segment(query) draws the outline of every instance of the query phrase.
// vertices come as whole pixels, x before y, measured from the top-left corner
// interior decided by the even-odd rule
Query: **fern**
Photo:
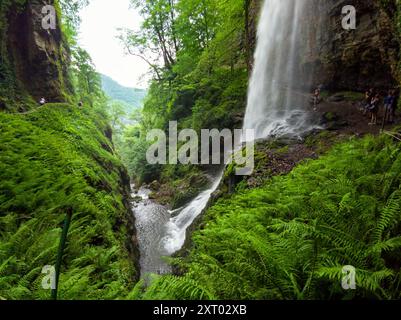
[[[369,298],[388,299],[400,297],[401,275],[397,265],[401,264],[399,253],[401,224],[400,212],[401,158],[398,145],[389,139],[367,137],[361,140],[354,139],[335,147],[326,156],[300,165],[288,175],[273,178],[263,187],[251,190],[242,189],[230,198],[218,201],[206,214],[205,228],[194,235],[195,244],[189,257],[182,262],[186,274],[182,277],[160,277],[145,291],[146,298],[171,298],[186,299],[200,296],[200,292],[208,292],[211,296],[221,299],[338,299]],[[350,292],[343,290],[341,284],[343,276],[342,270],[344,265],[353,265],[356,269],[357,290]]]

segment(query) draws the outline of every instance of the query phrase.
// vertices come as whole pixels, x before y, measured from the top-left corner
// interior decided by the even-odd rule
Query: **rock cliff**
[[[314,66],[315,83],[322,83],[332,89],[339,90],[363,90],[369,87],[387,88],[396,85],[399,78],[398,62],[399,58],[399,37],[395,37],[396,33],[396,23],[395,1],[388,1],[386,5],[376,0],[341,0],[321,1],[315,0],[311,9],[312,21],[323,19],[320,30],[314,31],[315,38],[310,40],[310,44],[314,44],[315,48],[311,49],[306,59],[306,68],[309,64]],[[342,26],[342,8],[347,5],[353,5],[356,10],[356,18],[357,24],[355,30],[345,30]],[[394,4],[393,8],[390,3]]]
[[[304,41],[305,45],[303,70],[308,74],[312,73],[315,85],[322,84],[333,90],[364,90],[369,87],[387,88],[393,86],[398,86],[401,81],[400,62],[400,33],[397,29],[400,19],[401,4],[395,0],[384,1],[380,0],[308,0],[308,16],[304,17],[307,23]],[[262,0],[251,0],[249,14],[250,44],[253,49],[256,43],[256,23]],[[342,8],[347,5],[353,5],[356,10],[357,25],[355,30],[345,30],[342,26]]]
[[[45,177],[49,172],[53,172],[54,180],[73,181],[82,170],[82,180],[76,183],[83,191],[79,191],[69,208],[74,210],[74,220],[78,216],[85,216],[87,220],[106,227],[100,232],[88,237],[75,245],[103,250],[114,248],[113,259],[125,264],[126,270],[120,270],[124,280],[130,282],[139,279],[139,252],[136,242],[135,220],[131,210],[130,199],[130,179],[126,170],[116,155],[113,146],[111,129],[104,114],[90,109],[80,108],[75,104],[67,104],[73,100],[73,89],[69,78],[70,62],[70,54],[69,45],[63,33],[58,12],[56,16],[56,29],[46,29],[42,27],[42,21],[45,16],[42,12],[43,7],[50,4],[57,8],[57,0],[0,0],[0,136],[4,157],[13,161],[1,161],[3,174],[2,181],[8,181],[10,185],[17,185],[21,194],[31,194],[49,193],[50,204],[45,201],[29,206],[28,196],[23,202],[18,212],[28,217],[36,217],[41,212],[40,208],[48,206],[49,212],[59,205],[53,205],[79,189],[71,188],[64,194],[64,183],[54,186],[48,186],[54,182],[48,177],[45,183],[38,183],[38,176]],[[45,97],[49,104],[43,108],[35,110],[35,114],[15,114],[19,111],[37,107],[40,97]],[[50,214],[42,218],[50,224],[43,227],[43,233],[55,228],[61,223],[51,220],[55,215]],[[85,251],[71,251],[67,259],[75,259]],[[82,223],[82,233],[92,233],[89,223]],[[18,272],[10,267],[9,274],[17,274],[16,279],[24,275],[25,270]],[[20,170],[24,172],[23,182],[14,180]],[[85,206],[86,201],[93,204],[92,208],[96,208],[95,214],[91,215],[90,206]],[[2,213],[12,215],[14,209],[3,209]],[[76,169],[71,169],[74,163],[78,163],[78,159],[84,159]],[[41,233],[31,232],[30,236],[34,239]],[[30,165],[23,171],[22,166],[30,161]],[[2,184],[0,194],[7,195]],[[65,269],[73,268],[67,260]],[[55,255],[52,253],[47,260],[53,261]],[[34,268],[38,267],[39,262],[35,260]],[[92,170],[97,170],[95,175],[91,176]],[[32,188],[37,182],[40,186]],[[31,155],[26,157],[25,150]],[[79,199],[82,195],[86,200]],[[26,253],[22,250],[21,257]],[[106,210],[106,203],[110,204]],[[74,225],[70,234],[74,232]],[[67,151],[61,152],[64,147]],[[101,215],[103,208],[105,213]]]
[[[0,37],[1,49],[0,56],[2,63],[0,70],[0,92],[3,105],[8,101],[15,101],[26,95],[31,96],[36,100],[43,96],[49,101],[56,102],[66,101],[66,96],[72,91],[68,76],[68,69],[70,61],[69,49],[63,38],[58,17],[57,18],[56,28],[47,30],[42,27],[42,21],[45,16],[42,12],[42,8],[50,1],[38,0],[30,0],[17,3],[13,1],[5,1],[0,10],[0,16],[2,20],[0,27]],[[54,0],[49,2],[54,5]]]

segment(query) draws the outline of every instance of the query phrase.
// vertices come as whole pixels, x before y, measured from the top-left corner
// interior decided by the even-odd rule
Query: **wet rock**
[[[138,196],[134,196],[133,198],[133,202],[136,203],[138,203],[142,201],[143,200],[142,197]]]
[[[331,96],[326,100],[329,102],[341,102],[345,100],[345,96],[341,94],[338,94]]]
[[[244,113],[238,113],[233,116],[233,121],[235,124],[239,124],[243,122],[244,118]]]
[[[150,192],[152,193],[149,193],[148,198],[152,200],[156,199],[157,197],[157,196],[154,192]]]
[[[345,120],[341,120],[337,121],[334,121],[330,122],[326,125],[326,129],[330,131],[336,131],[349,126],[349,123]]]
[[[341,119],[339,115],[337,113],[333,112],[327,112],[322,115],[320,122],[320,125],[324,127],[326,128],[324,129],[331,131],[335,131],[348,126],[350,124],[345,120]]]
[[[159,182],[155,180],[155,182],[154,180],[151,184],[150,182],[149,188],[154,191],[158,191],[160,188],[160,184]]]
[[[329,123],[334,121],[338,121],[339,117],[336,113],[332,112],[327,112],[323,114],[320,121],[320,125],[325,125]]]
[[[385,6],[394,6],[395,0],[382,1],[372,0],[328,0],[324,1],[316,0],[308,1],[310,15],[304,18],[310,21],[310,29],[306,36],[305,43],[308,43],[309,50],[304,67],[305,72],[314,74],[315,84],[324,83],[331,89],[343,90],[362,91],[372,86],[385,88],[395,83],[400,71],[398,67],[400,43],[394,35],[396,26],[394,14],[396,10],[386,10]],[[342,16],[342,8],[347,5],[353,5],[357,12],[357,28],[353,30],[344,30],[341,23]],[[321,25],[324,26],[321,30],[315,29],[313,25],[318,25],[319,19],[326,19]]]

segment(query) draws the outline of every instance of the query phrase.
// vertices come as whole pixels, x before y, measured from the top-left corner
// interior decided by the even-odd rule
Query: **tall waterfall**
[[[307,2],[316,0],[265,0],[258,30],[258,42],[255,57],[254,71],[249,85],[248,104],[244,124],[244,129],[255,129],[255,138],[266,138],[270,136],[300,135],[312,127],[308,123],[308,112],[303,108],[307,103],[310,78],[300,69],[302,55],[306,46],[303,18],[304,14],[307,10]],[[167,218],[166,213],[160,214],[160,208],[156,206],[157,211],[152,216],[153,208],[143,216],[137,212],[137,218],[140,224],[140,230],[152,230],[151,237],[143,236],[139,238],[142,258],[141,263],[143,273],[154,272],[164,273],[169,271],[164,262],[157,257],[161,255],[171,255],[182,248],[186,239],[186,231],[205,208],[213,192],[217,189],[224,173],[220,172],[215,178],[209,189],[201,193],[191,202],[184,207],[177,210]],[[156,219],[145,218],[150,216]]]
[[[248,102],[244,125],[244,129],[255,129],[255,138],[265,138],[272,135],[281,136],[285,135],[298,136],[311,128],[308,119],[308,114],[303,107],[307,102],[308,96],[303,90],[309,91],[309,78],[302,75],[302,70],[300,70],[301,58],[305,46],[305,23],[302,23],[307,9],[307,3],[314,0],[265,0],[258,30],[258,43],[255,55],[255,64],[253,74],[249,85]],[[187,229],[205,208],[211,195],[218,187],[222,177],[222,173],[216,177],[211,188],[203,192],[195,199],[181,210],[178,215],[172,218],[166,226],[167,231],[163,241],[164,249],[171,254],[180,249],[184,243]]]
[[[247,108],[244,123],[244,129],[254,129],[256,139],[265,138],[269,136],[298,135],[309,129],[308,117],[304,109],[308,99],[307,93],[310,89],[310,78],[304,75],[301,69],[301,61],[304,49],[306,45],[304,24],[307,8],[307,2],[312,0],[265,0],[260,19],[257,38],[257,46],[254,58],[255,62],[249,86]]]

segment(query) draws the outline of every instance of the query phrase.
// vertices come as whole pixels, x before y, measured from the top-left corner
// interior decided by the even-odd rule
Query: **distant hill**
[[[109,77],[105,75],[101,75],[102,85],[103,90],[106,94],[110,98],[114,100],[120,101],[129,106],[131,110],[141,107],[144,99],[147,93],[147,91],[143,89],[133,88],[126,87],[121,85],[116,81]]]

